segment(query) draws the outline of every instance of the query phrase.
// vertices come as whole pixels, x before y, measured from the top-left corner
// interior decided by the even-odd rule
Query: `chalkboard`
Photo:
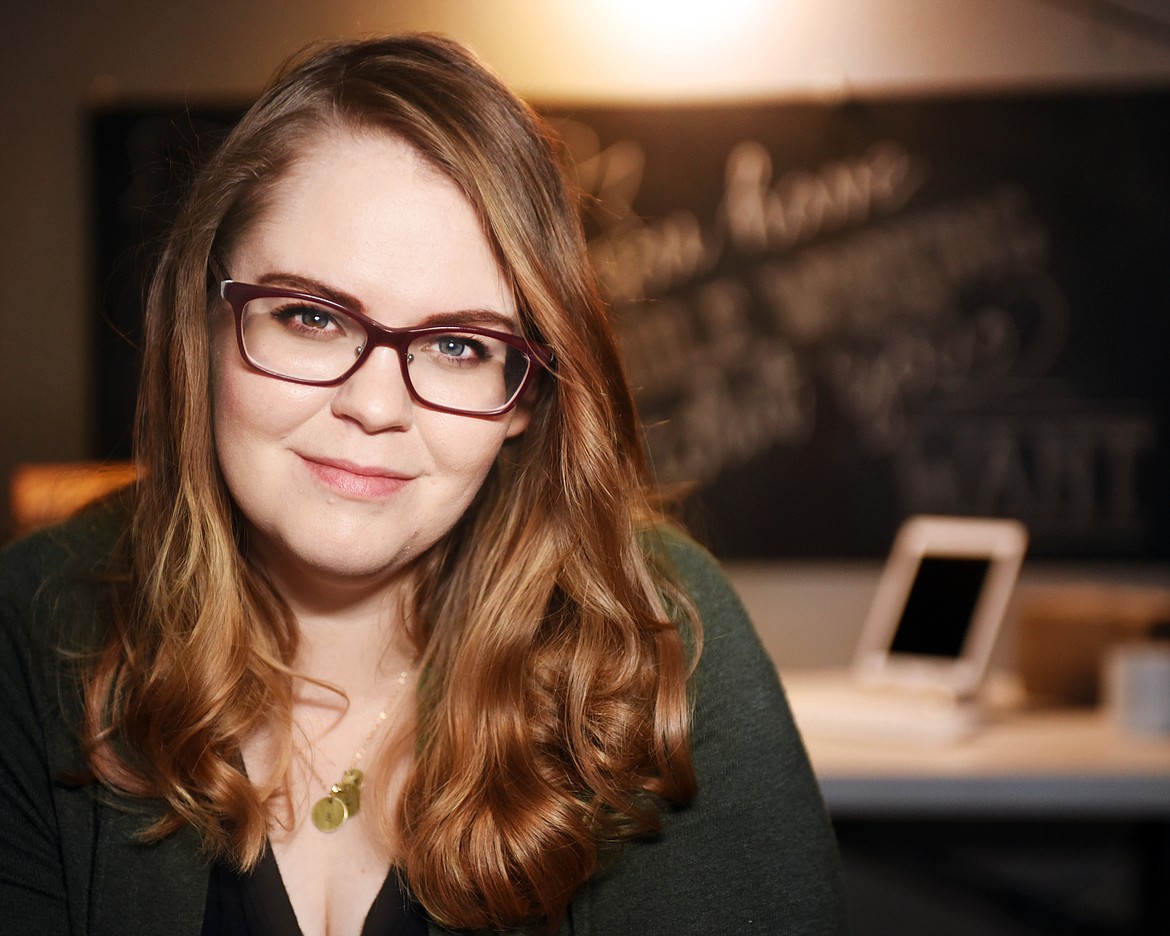
[[[652,458],[661,481],[694,485],[690,517],[720,554],[742,557],[882,555],[903,517],[922,512],[1017,517],[1031,528],[1033,555],[1170,559],[1170,279],[1170,94],[1110,93],[665,108],[583,108],[562,113],[559,123],[590,201],[589,230],[592,255],[613,303],[630,374],[637,388]]]
[[[646,427],[648,451],[660,481],[690,489],[686,516],[717,553],[731,557],[855,557],[884,555],[902,518],[921,512],[1015,516],[1032,530],[1032,556],[1170,560],[1170,282],[1170,93],[1132,91],[682,107],[549,107],[584,193],[591,254],[609,298]],[[175,127],[201,125],[203,114],[182,125],[157,113],[102,114],[95,125],[106,151],[124,151],[128,133],[160,133],[164,151]],[[121,167],[122,178],[147,179],[146,204],[114,191],[97,200],[121,206],[125,218],[158,206],[169,189],[149,169]],[[98,270],[110,312],[110,274]],[[101,444],[108,455],[122,412]],[[122,331],[133,330],[132,313],[119,313]],[[226,108],[205,115],[217,127]]]

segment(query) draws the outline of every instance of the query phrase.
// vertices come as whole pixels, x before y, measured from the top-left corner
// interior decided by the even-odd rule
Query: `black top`
[[[201,936],[300,936],[301,931],[275,859],[269,847],[253,872],[246,875],[223,863],[216,863],[211,870]],[[381,890],[375,898],[364,921],[360,936],[427,936],[427,927],[421,909],[407,890],[401,887],[398,873],[392,868]]]

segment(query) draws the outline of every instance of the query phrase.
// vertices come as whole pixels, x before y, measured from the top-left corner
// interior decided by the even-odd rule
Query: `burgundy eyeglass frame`
[[[505,414],[516,406],[539,369],[551,370],[555,358],[551,348],[515,335],[484,328],[441,325],[400,328],[384,326],[361,313],[327,299],[302,291],[237,282],[228,278],[219,283],[220,296],[232,307],[235,317],[237,342],[242,358],[254,369],[271,377],[303,385],[328,387],[340,385],[356,372],[376,347],[385,346],[396,350],[405,385],[414,402],[429,409],[454,415],[490,417]],[[243,332],[243,309],[247,302],[262,298],[283,298],[305,301],[343,314],[361,324],[367,332],[367,339],[351,366],[339,377],[327,380],[291,377],[268,369],[255,362],[246,349]],[[534,366],[530,366],[510,401],[496,409],[470,411],[438,404],[424,399],[417,393],[408,371],[408,347],[418,336],[453,333],[485,336],[506,344],[524,354]]]

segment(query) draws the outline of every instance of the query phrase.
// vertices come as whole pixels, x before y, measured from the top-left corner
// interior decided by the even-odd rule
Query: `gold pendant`
[[[342,801],[346,810],[346,817],[352,816],[358,812],[360,808],[360,794],[356,789],[348,785],[340,785],[334,787],[334,796]]]
[[[317,801],[312,810],[311,816],[314,824],[320,831],[329,832],[337,830],[345,823],[349,815],[347,804],[341,797],[337,795],[338,787],[334,786],[330,794]]]
[[[355,815],[360,809],[360,785],[343,780],[342,784],[336,785],[332,788],[333,795],[344,801],[347,811],[347,817]]]

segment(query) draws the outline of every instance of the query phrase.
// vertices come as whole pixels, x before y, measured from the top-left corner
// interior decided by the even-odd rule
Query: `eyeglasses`
[[[475,327],[441,325],[393,329],[332,301],[298,291],[247,284],[228,279],[220,282],[220,294],[234,309],[238,344],[243,359],[256,370],[280,379],[313,386],[335,386],[347,380],[380,345],[397,350],[404,382],[414,402],[434,410],[458,415],[489,416],[503,414],[513,408],[539,368],[550,368],[554,358],[550,348],[511,334]]]

